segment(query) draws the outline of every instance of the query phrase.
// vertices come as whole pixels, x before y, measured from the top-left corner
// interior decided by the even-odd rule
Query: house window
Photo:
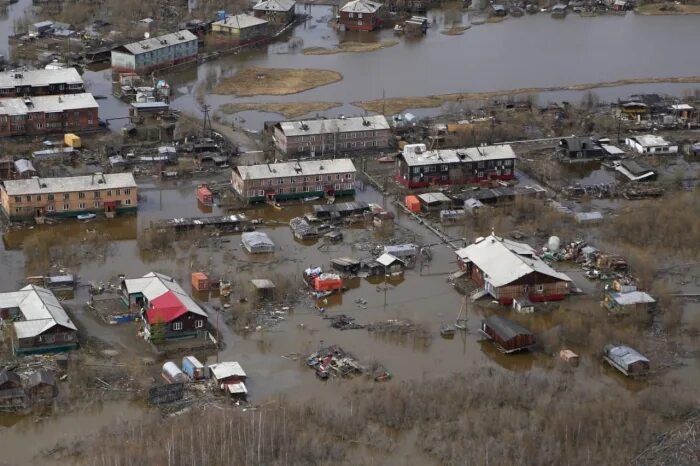
[[[80,199],[84,199],[85,197],[85,193],[83,192],[79,192],[79,197]]]
[[[202,320],[196,320],[195,323],[195,328],[203,328],[204,324],[204,321]]]
[[[54,194],[49,194],[48,193],[47,198],[49,201],[53,201],[54,199]]]
[[[68,203],[64,203],[63,206],[63,210],[67,210],[65,211],[69,210],[69,205]]]
[[[182,330],[183,326],[183,323],[181,322],[174,322],[172,327],[174,331],[177,331]]]
[[[36,198],[37,201],[41,201],[41,195],[37,195]]]
[[[94,198],[96,199],[100,198],[100,191],[95,191],[94,194]]]
[[[96,201],[94,201],[94,207],[96,208],[100,208],[100,201],[98,200]]]
[[[108,190],[107,192],[107,196],[110,197],[112,194],[111,190]]]
[[[125,205],[130,206],[131,204],[131,200],[129,199],[125,199],[124,202]]]
[[[118,197],[121,193],[121,190],[120,189],[116,189],[115,193]]]
[[[81,209],[85,209],[85,204],[84,202],[80,202],[79,204],[79,208]]]
[[[21,213],[22,209],[21,207],[16,207],[15,209],[15,213]]]
[[[544,291],[544,285],[542,284],[538,284],[536,288],[538,293],[543,293]]]
[[[22,200],[21,196],[15,196],[15,202],[20,203],[22,202]]]
[[[124,189],[124,193],[125,195],[129,195],[130,194],[130,190],[131,189],[128,188]]]
[[[64,193],[63,198],[65,200],[69,200],[69,196],[70,197],[69,193]]]
[[[54,211],[54,205],[50,204],[48,205],[47,206],[47,211],[52,212]]]
[[[31,195],[27,195],[26,198],[27,201],[30,202],[31,202],[32,198]]]

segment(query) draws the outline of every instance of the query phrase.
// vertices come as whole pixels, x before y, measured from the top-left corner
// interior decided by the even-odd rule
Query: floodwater
[[[329,116],[359,114],[361,110],[351,104],[361,100],[463,92],[479,92],[530,87],[542,87],[649,77],[690,76],[699,74],[700,48],[691,45],[700,42],[700,29],[695,16],[641,16],[633,14],[587,18],[571,15],[564,20],[555,20],[546,14],[510,18],[498,24],[474,25],[461,36],[441,35],[445,22],[444,14],[438,9],[428,13],[432,26],[425,37],[413,40],[395,36],[390,29],[372,33],[338,32],[327,24],[334,14],[330,6],[311,6],[312,18],[272,44],[215,60],[197,67],[189,67],[167,75],[175,94],[173,108],[198,114],[200,106],[195,99],[196,89],[217,78],[232,75],[244,66],[328,69],[340,72],[345,77],[342,81],[298,94],[286,96],[259,96],[243,98],[207,94],[204,100],[216,110],[223,104],[233,102],[275,102],[334,101],[343,105],[322,114]],[[398,40],[399,45],[374,52],[311,56],[303,55],[302,50],[308,47],[330,47],[347,40],[363,41]],[[697,84],[646,84],[594,90],[604,102],[636,93],[652,92],[678,95],[697,88]],[[108,96],[112,93],[109,71],[86,71],[85,78],[91,92]],[[32,3],[28,0],[9,7],[7,19],[0,19],[0,54],[5,46],[13,22]],[[249,111],[236,116],[236,123],[260,131],[263,121],[282,118],[277,114]],[[100,101],[102,119],[126,117],[127,105],[111,97]],[[539,94],[539,101],[579,101],[584,91],[564,91]],[[435,115],[441,109],[420,109],[413,112],[419,116]],[[445,110],[455,110],[455,104],[446,104]],[[116,121],[113,128],[124,126]]]
[[[7,60],[9,54],[8,37],[14,33],[14,23],[23,17],[25,13],[32,5],[32,0],[19,0],[17,3],[0,7],[0,55],[4,55]]]

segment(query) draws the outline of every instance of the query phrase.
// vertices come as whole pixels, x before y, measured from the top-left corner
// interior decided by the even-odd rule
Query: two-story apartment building
[[[86,213],[104,212],[110,216],[116,213],[133,211],[137,210],[138,188],[132,173],[103,174],[98,173],[91,175],[50,178],[36,178],[0,181],[0,209],[5,216],[11,220],[19,220],[46,217],[68,217]]]
[[[257,202],[320,197],[326,195],[341,196],[355,194],[354,185],[356,170],[353,162],[349,159],[333,159],[331,160],[312,160],[234,167],[232,171],[232,185],[234,189],[243,200],[250,203]]]
[[[263,38],[268,35],[268,21],[257,17],[245,14],[239,14],[237,15],[230,15],[221,20],[212,23],[212,33],[210,37],[214,42],[221,41],[233,41],[237,43],[243,43],[252,42]]]
[[[98,111],[99,107],[91,93],[80,93],[78,94],[56,95],[49,95],[30,97],[20,97],[0,99],[0,137],[86,131],[99,129]]]
[[[391,133],[389,125],[385,117],[381,115],[375,116],[280,122],[273,127],[273,137],[276,149],[283,154],[290,156],[304,155],[319,156],[368,151],[380,151],[388,148]]]
[[[253,13],[255,17],[263,19],[267,21],[272,25],[279,26],[284,26],[295,20],[295,6],[296,4],[294,0],[262,0],[253,6]]]
[[[196,60],[198,49],[198,37],[188,30],[182,30],[177,32],[146,39],[117,47],[111,51],[111,63],[113,72],[120,72],[131,71],[141,74],[182,63]]]
[[[425,144],[414,144],[405,146],[403,151],[397,158],[395,177],[397,181],[409,188],[427,187],[433,185],[444,185],[473,183],[485,180],[509,180],[514,178],[516,155],[510,145],[484,146],[459,149],[435,150],[426,150]]]
[[[352,30],[371,31],[377,28],[381,25],[380,11],[383,6],[381,3],[364,0],[352,0],[344,5],[340,10],[340,22],[346,30]]]
[[[0,73],[0,98],[64,94],[82,93],[85,91],[83,79],[75,68],[67,68],[55,70],[44,70],[46,69],[23,71],[10,71]]]

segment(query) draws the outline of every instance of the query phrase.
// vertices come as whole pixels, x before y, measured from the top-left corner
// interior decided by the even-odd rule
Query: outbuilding
[[[648,374],[650,367],[650,363],[649,359],[631,347],[623,345],[616,346],[612,345],[607,345],[604,350],[603,360],[627,376],[642,376]]]
[[[502,353],[511,353],[532,348],[536,342],[535,336],[530,331],[519,324],[503,317],[497,316],[492,316],[482,321],[480,332],[493,343]]]
[[[241,240],[244,248],[251,254],[260,253],[273,253],[275,249],[275,245],[266,233],[260,232],[243,232]]]

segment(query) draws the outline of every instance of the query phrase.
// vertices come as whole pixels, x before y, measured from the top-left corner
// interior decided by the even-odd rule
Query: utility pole
[[[204,113],[203,120],[203,128],[202,132],[203,137],[207,137],[207,135],[211,133],[211,121],[209,115],[210,106],[208,104],[204,104],[202,107],[202,112]]]
[[[385,111],[386,99],[385,94],[385,90],[383,87],[382,92],[382,115],[385,115],[386,112]]]

